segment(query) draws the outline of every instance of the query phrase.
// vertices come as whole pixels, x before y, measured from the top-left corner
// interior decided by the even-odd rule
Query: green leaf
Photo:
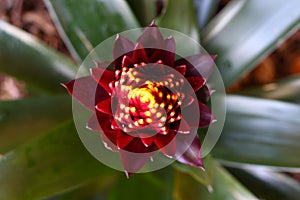
[[[298,200],[300,196],[300,183],[293,179],[281,173],[276,172],[269,170],[259,168],[251,167],[252,168],[242,169],[230,168],[229,171],[242,183],[254,193],[261,199],[265,199],[280,200],[285,199],[294,200]]]
[[[139,26],[128,5],[125,0],[57,0],[44,0],[52,16],[56,25],[59,29],[64,41],[72,54],[79,62],[83,61],[90,51],[96,46],[109,37],[120,32],[130,29],[135,28]]]
[[[177,162],[176,162],[172,165],[178,170],[186,173],[190,175],[196,180],[200,183],[208,187],[211,187],[213,181],[213,177],[214,169],[213,171],[214,162],[213,158],[209,155],[203,159],[203,162],[205,170],[198,168],[190,166]]]
[[[157,21],[158,26],[175,30],[185,34],[189,36],[195,40],[195,41],[199,41],[199,32],[197,23],[195,10],[193,2],[193,0],[188,0],[184,1],[180,0],[168,0],[167,3],[166,8],[163,14],[158,18],[158,23]]]
[[[61,82],[66,82],[75,77],[77,68],[71,61],[64,56],[47,47],[34,37],[19,29],[5,22],[0,20],[0,42],[1,46],[0,51],[0,71],[11,75],[32,85],[37,88],[50,92],[61,92],[65,90],[58,84]]]
[[[90,200],[107,199],[108,193],[108,192],[116,180],[116,176],[105,176],[107,177],[102,177],[98,179],[91,181],[86,184],[84,184],[78,188],[75,189],[66,193],[58,195],[55,197],[50,198],[47,200]]]
[[[198,182],[189,175],[180,171],[176,170],[174,176],[174,191],[173,193],[176,200],[187,200],[185,199],[194,200],[204,200],[202,199],[209,200],[253,200],[258,198],[253,195],[245,188],[224,169],[218,166],[214,166],[215,173],[214,171],[215,176],[212,189],[211,187],[210,191],[211,189],[210,193],[207,188]]]
[[[73,122],[69,122],[50,132],[46,135],[31,143],[20,147],[4,155],[0,160],[0,199],[11,200],[19,199],[26,200],[31,200],[45,198],[77,187],[89,180],[99,177],[113,176],[110,169],[102,165],[88,153],[82,144],[77,134]]]
[[[0,101],[0,152],[3,153],[29,141],[31,141],[42,135],[46,131],[52,129],[60,123],[68,119],[72,119],[71,102],[71,98],[67,96],[46,96],[40,97],[11,101]]]
[[[295,102],[299,103],[300,97],[300,75],[295,75],[287,78],[285,78],[279,81],[254,88],[246,89],[239,92],[239,94],[250,96],[265,98],[282,100],[286,101]]]
[[[195,0],[196,7],[197,13],[198,22],[200,29],[203,29],[205,26],[210,20],[216,12],[219,4],[220,0]]]
[[[251,200],[258,199],[251,193],[242,185],[222,167],[217,166],[216,169],[215,175],[213,188],[214,190],[213,195],[214,199],[227,200],[235,200],[233,199],[239,200],[243,200],[243,199],[247,200]]]
[[[151,22],[156,16],[156,0],[127,0],[127,1],[131,8],[134,13],[142,26],[148,26]]]
[[[120,177],[110,192],[108,200],[131,200],[136,199],[151,200],[155,199],[156,200],[172,200],[172,168],[168,167],[159,171],[155,172],[140,174],[136,174],[132,175],[129,179],[126,179],[124,175]]]
[[[287,2],[280,0],[267,1],[255,0],[249,1],[232,1],[229,5],[225,7],[223,11],[209,23],[203,32],[203,44],[210,53],[218,55],[216,62],[223,77],[225,85],[229,86],[243,75],[254,67],[266,56],[272,51],[293,32],[296,31],[300,24],[300,13],[298,8],[300,7],[300,1],[296,0],[291,0]]]
[[[180,170],[175,170],[174,175],[174,186],[173,195],[175,200],[187,200],[185,199],[193,200],[204,199],[209,200],[208,198],[210,194],[208,192],[206,187],[197,181],[188,174],[183,172]]]
[[[293,104],[271,100],[268,100],[256,98],[250,98],[239,96],[227,96],[227,115],[223,132],[218,142],[213,151],[213,156],[226,162],[264,165],[291,168],[299,168],[300,166],[300,112],[300,106]]]

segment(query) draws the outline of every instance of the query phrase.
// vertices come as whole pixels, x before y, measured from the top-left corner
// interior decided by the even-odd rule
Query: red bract
[[[210,110],[206,105],[210,97],[210,93],[206,85],[206,81],[212,71],[214,56],[199,54],[175,60],[175,40],[171,37],[164,39],[161,33],[153,22],[137,40],[135,44],[118,34],[115,42],[113,51],[114,61],[110,64],[106,63],[97,63],[97,67],[90,70],[91,76],[82,77],[74,80],[64,85],[72,96],[76,98],[82,105],[94,112],[87,123],[89,129],[100,132],[105,146],[112,151],[119,152],[124,169],[127,174],[138,172],[152,156],[158,150],[168,157],[172,157],[185,164],[198,167],[202,167],[201,145],[196,130],[207,126],[214,120]],[[193,138],[188,145],[184,139],[193,133]],[[194,114],[196,110],[198,114],[198,120],[194,120]],[[114,71],[106,69],[109,65],[114,67]],[[142,154],[137,159],[136,154]]]

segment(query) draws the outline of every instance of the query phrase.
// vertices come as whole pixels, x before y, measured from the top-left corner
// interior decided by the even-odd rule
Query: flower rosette
[[[203,128],[208,126],[216,120],[207,104],[210,99],[211,92],[206,83],[214,68],[213,56],[206,54],[197,54],[182,58],[176,54],[176,44],[174,39],[171,35],[165,39],[157,26],[153,23],[145,29],[135,43],[120,35],[116,37],[113,47],[113,61],[95,61],[96,67],[90,69],[90,75],[77,78],[64,85],[72,96],[85,107],[93,112],[87,122],[86,127],[90,130],[100,133],[102,142],[107,150],[119,153],[122,166],[127,175],[138,172],[145,164],[156,160],[156,155],[163,155],[188,165],[203,168],[202,160],[201,145],[197,132],[198,128]]]

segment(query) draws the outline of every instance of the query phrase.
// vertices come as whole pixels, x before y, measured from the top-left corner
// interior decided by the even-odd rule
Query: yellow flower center
[[[148,108],[153,108],[156,103],[155,96],[153,94],[157,89],[153,84],[152,82],[148,82],[147,87],[137,88],[134,89],[129,92],[128,97],[130,99],[139,99],[140,102],[144,104],[148,104]]]

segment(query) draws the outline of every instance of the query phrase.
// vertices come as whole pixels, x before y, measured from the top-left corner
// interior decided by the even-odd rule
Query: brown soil
[[[300,74],[300,30],[299,30],[294,34],[269,56],[262,61],[256,68],[249,73],[245,75],[242,79],[234,84],[228,91],[231,92],[237,92],[240,90],[250,87],[257,86],[273,82],[280,79],[291,75]]]
[[[0,19],[3,19],[8,22],[34,35],[45,43],[53,48],[58,50],[64,54],[69,55],[69,53],[58,33],[44,4],[43,0],[0,0]]]

